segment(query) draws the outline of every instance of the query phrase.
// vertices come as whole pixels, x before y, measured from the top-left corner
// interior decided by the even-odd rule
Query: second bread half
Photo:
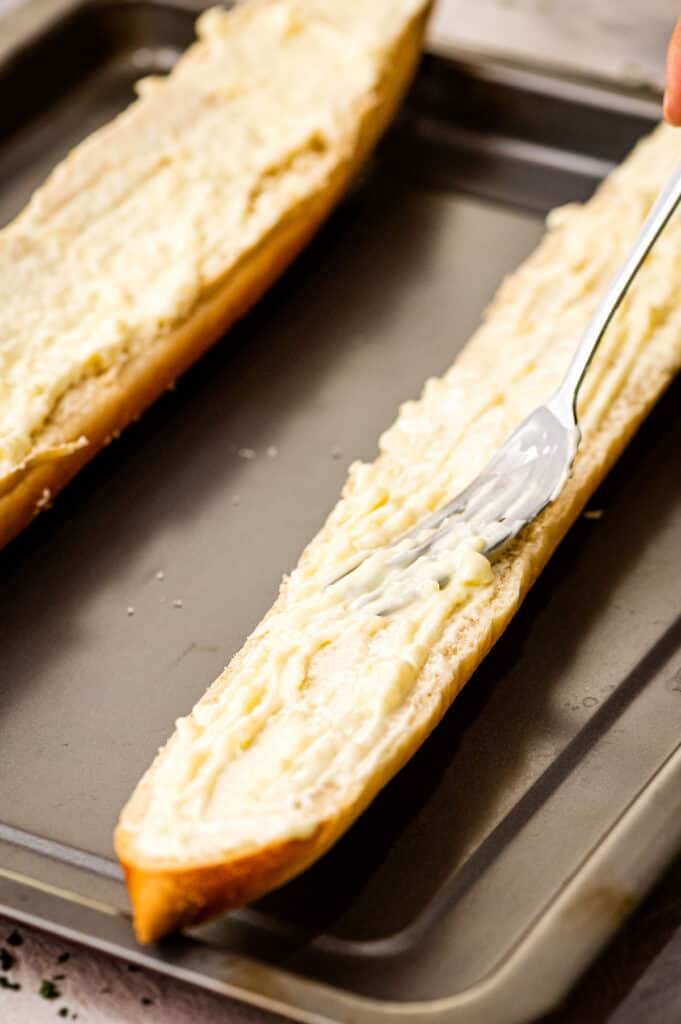
[[[140,99],[115,120],[84,141],[53,172],[17,219],[0,233],[0,547],[15,536],[94,455],[165,390],[254,303],[293,260],[339,200],[394,113],[417,65],[429,3],[425,0],[342,0],[330,9],[322,0],[253,0],[230,11],[209,10],[198,21],[199,38],[168,77],[140,82]]]

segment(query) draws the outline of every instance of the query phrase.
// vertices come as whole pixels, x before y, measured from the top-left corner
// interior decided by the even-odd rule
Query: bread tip
[[[164,899],[163,886],[155,874],[130,866],[121,857],[121,862],[132,908],[132,922],[137,941],[142,945],[151,945],[158,941],[165,935],[176,930],[179,926],[173,903]]]

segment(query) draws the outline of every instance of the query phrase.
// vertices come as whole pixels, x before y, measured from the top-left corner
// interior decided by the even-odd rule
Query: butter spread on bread
[[[535,253],[502,286],[481,327],[443,378],[428,381],[420,399],[403,405],[396,423],[382,436],[376,462],[353,465],[340,502],[282,587],[277,602],[156,758],[122,813],[115,840],[126,873],[140,939],[147,942],[172,929],[198,922],[255,897],[302,870],[337,839],[428,735],[509,621],[548,558],[681,364],[681,218],[676,215],[653,251],[609,329],[581,389],[580,412],[583,439],[572,474],[560,496],[490,564],[464,535],[449,554],[453,576],[448,587],[428,586],[386,617],[359,603],[349,589],[328,587],[355,559],[392,542],[470,483],[515,426],[559,383],[582,332],[665,180],[681,155],[681,136],[662,125],[611,175],[587,204],[566,206],[549,216],[547,235]]]

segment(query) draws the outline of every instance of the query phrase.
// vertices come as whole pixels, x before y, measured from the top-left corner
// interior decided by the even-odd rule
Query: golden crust
[[[223,912],[253,900],[286,881],[319,857],[331,843],[325,840],[326,827],[321,827],[312,839],[293,840],[224,862],[187,868],[161,869],[147,869],[136,865],[125,832],[117,836],[117,851],[122,863],[130,898],[135,910],[135,931],[140,942],[149,943],[184,926],[199,924]]]

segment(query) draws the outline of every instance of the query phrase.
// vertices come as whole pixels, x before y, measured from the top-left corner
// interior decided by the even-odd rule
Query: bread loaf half
[[[681,151],[681,135],[661,126],[616,170],[586,205],[565,207],[550,216],[547,235],[537,251],[502,286],[481,327],[444,378],[428,381],[419,401],[405,403],[395,424],[382,437],[377,461],[353,466],[341,499],[281,590],[277,602],[156,758],[121,815],[115,843],[127,877],[139,939],[147,943],[170,930],[201,921],[255,897],[301,871],[337,839],[426,738],[509,621],[548,558],[681,364],[681,217],[675,216],[617,315],[586,378],[579,401],[583,440],[571,477],[561,495],[491,564],[479,553],[475,538],[460,537],[444,555],[448,585],[441,587],[442,565],[419,564],[390,581],[396,608],[386,616],[361,594],[381,577],[381,555],[370,558],[359,586],[355,575],[328,587],[359,556],[380,550],[469,483],[520,420],[556,387],[585,325]]]
[[[0,546],[10,540],[101,447],[130,422],[255,302],[298,253],[336,203],[396,109],[417,65],[429,0],[253,0],[230,11],[208,10],[198,21],[199,38],[168,77],[143,80],[139,98],[126,112],[82,143],[50,176],[18,218],[0,233]]]

